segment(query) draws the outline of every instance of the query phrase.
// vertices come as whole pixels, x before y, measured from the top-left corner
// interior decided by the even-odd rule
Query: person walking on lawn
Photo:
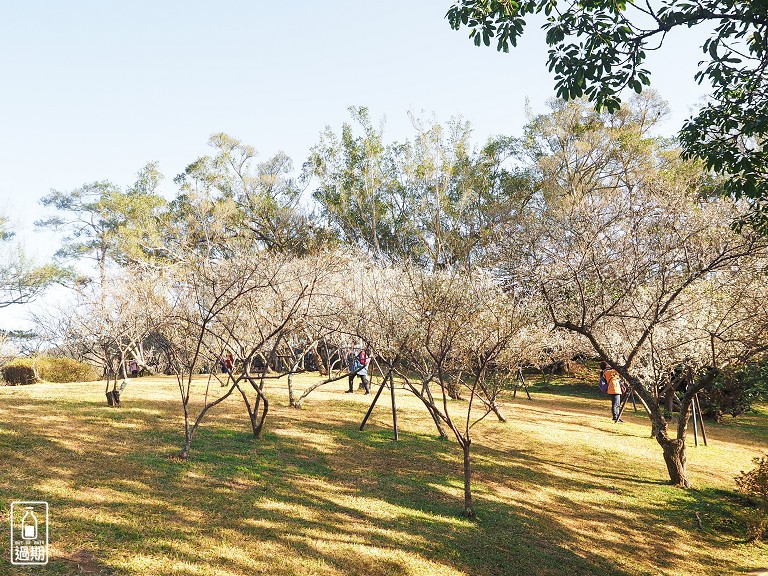
[[[368,377],[368,367],[371,360],[362,344],[357,348],[353,348],[348,357],[349,379],[349,388],[346,393],[354,393],[354,380],[355,376],[360,376],[366,394],[370,394],[370,385]]]
[[[622,390],[621,383],[621,378],[617,371],[609,367],[606,361],[600,361],[601,376],[601,380],[607,383],[606,393],[611,397],[612,418],[614,423],[618,422],[623,423],[623,420],[619,419],[619,414],[621,403]]]

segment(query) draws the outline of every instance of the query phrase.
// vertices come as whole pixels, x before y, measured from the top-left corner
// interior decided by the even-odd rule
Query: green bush
[[[22,358],[16,359],[4,365],[2,369],[2,377],[5,382],[12,385],[31,384],[38,381],[59,382],[84,382],[98,380],[98,375],[90,365],[68,358],[59,358],[42,356],[34,358]]]
[[[753,403],[768,399],[768,360],[744,365],[735,370],[720,373],[712,385],[698,394],[703,414],[713,417],[719,422],[725,414],[735,417],[749,411]]]
[[[753,461],[758,467],[748,472],[742,472],[736,478],[736,482],[738,487],[741,492],[747,494],[757,500],[757,507],[751,515],[748,531],[750,539],[755,540],[768,536],[768,455],[761,458],[754,458]]]
[[[35,374],[30,362],[25,361],[28,359],[16,359],[4,365],[2,369],[2,378],[7,384],[14,385],[32,384],[37,381]]]

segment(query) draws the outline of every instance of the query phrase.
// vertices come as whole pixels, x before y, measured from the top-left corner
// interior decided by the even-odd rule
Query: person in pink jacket
[[[601,377],[607,383],[607,388],[606,393],[611,397],[612,417],[614,423],[624,421],[619,418],[619,414],[621,403],[621,397],[622,393],[621,386],[621,378],[617,371],[609,367],[605,361],[600,361]]]

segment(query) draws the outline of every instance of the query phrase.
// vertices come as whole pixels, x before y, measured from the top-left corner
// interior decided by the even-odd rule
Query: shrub
[[[753,461],[758,467],[748,472],[742,472],[736,478],[736,483],[740,491],[756,499],[758,503],[757,509],[750,520],[748,529],[750,538],[756,540],[768,535],[768,455],[761,458],[754,458]]]
[[[768,398],[768,361],[747,364],[736,370],[720,373],[711,387],[700,392],[699,397],[702,410],[705,416],[712,416],[719,422],[724,415],[738,416],[750,410],[753,403]]]
[[[38,365],[38,372],[41,378],[50,382],[86,382],[98,380],[99,377],[95,370],[88,364],[68,358],[62,358],[40,357]]]
[[[59,382],[82,382],[98,380],[98,376],[95,371],[90,365],[68,358],[42,357],[32,358],[20,358],[7,363],[2,369],[2,378],[9,384],[15,385],[22,384],[31,384],[38,381]]]
[[[18,385],[31,384],[37,381],[36,375],[31,363],[28,359],[16,359],[5,364],[2,369],[2,379],[7,383],[11,385]]]

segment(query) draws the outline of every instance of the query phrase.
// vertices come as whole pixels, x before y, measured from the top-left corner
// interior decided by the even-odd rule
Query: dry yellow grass
[[[764,413],[708,428],[710,446],[689,449],[689,473],[697,489],[685,491],[668,486],[660,449],[650,437],[647,418],[629,411],[622,426],[610,422],[608,401],[582,393],[534,392],[534,400],[504,398],[505,424],[486,419],[473,430],[474,489],[478,521],[461,518],[462,490],[460,451],[455,443],[440,441],[421,403],[400,389],[397,396],[401,442],[392,442],[388,392],[382,396],[364,433],[356,430],[372,396],[344,395],[344,380],[314,391],[299,412],[288,407],[285,382],[269,382],[271,408],[263,440],[253,441],[240,397],[233,396],[212,412],[199,431],[188,463],[171,459],[184,442],[176,382],[171,377],[133,380],[124,394],[123,409],[106,408],[102,384],[53,384],[0,388],[1,505],[6,516],[11,500],[47,500],[51,510],[51,563],[33,574],[227,575],[266,574],[336,575],[585,574],[735,574],[768,569],[768,547],[744,543],[739,508],[745,503],[733,493],[735,474],[751,467],[751,459],[768,448],[768,415]],[[0,539],[0,574],[31,574],[30,570],[10,566],[7,539]],[[299,389],[315,380],[306,375],[296,379]],[[450,409],[460,415],[466,404],[454,401]]]

